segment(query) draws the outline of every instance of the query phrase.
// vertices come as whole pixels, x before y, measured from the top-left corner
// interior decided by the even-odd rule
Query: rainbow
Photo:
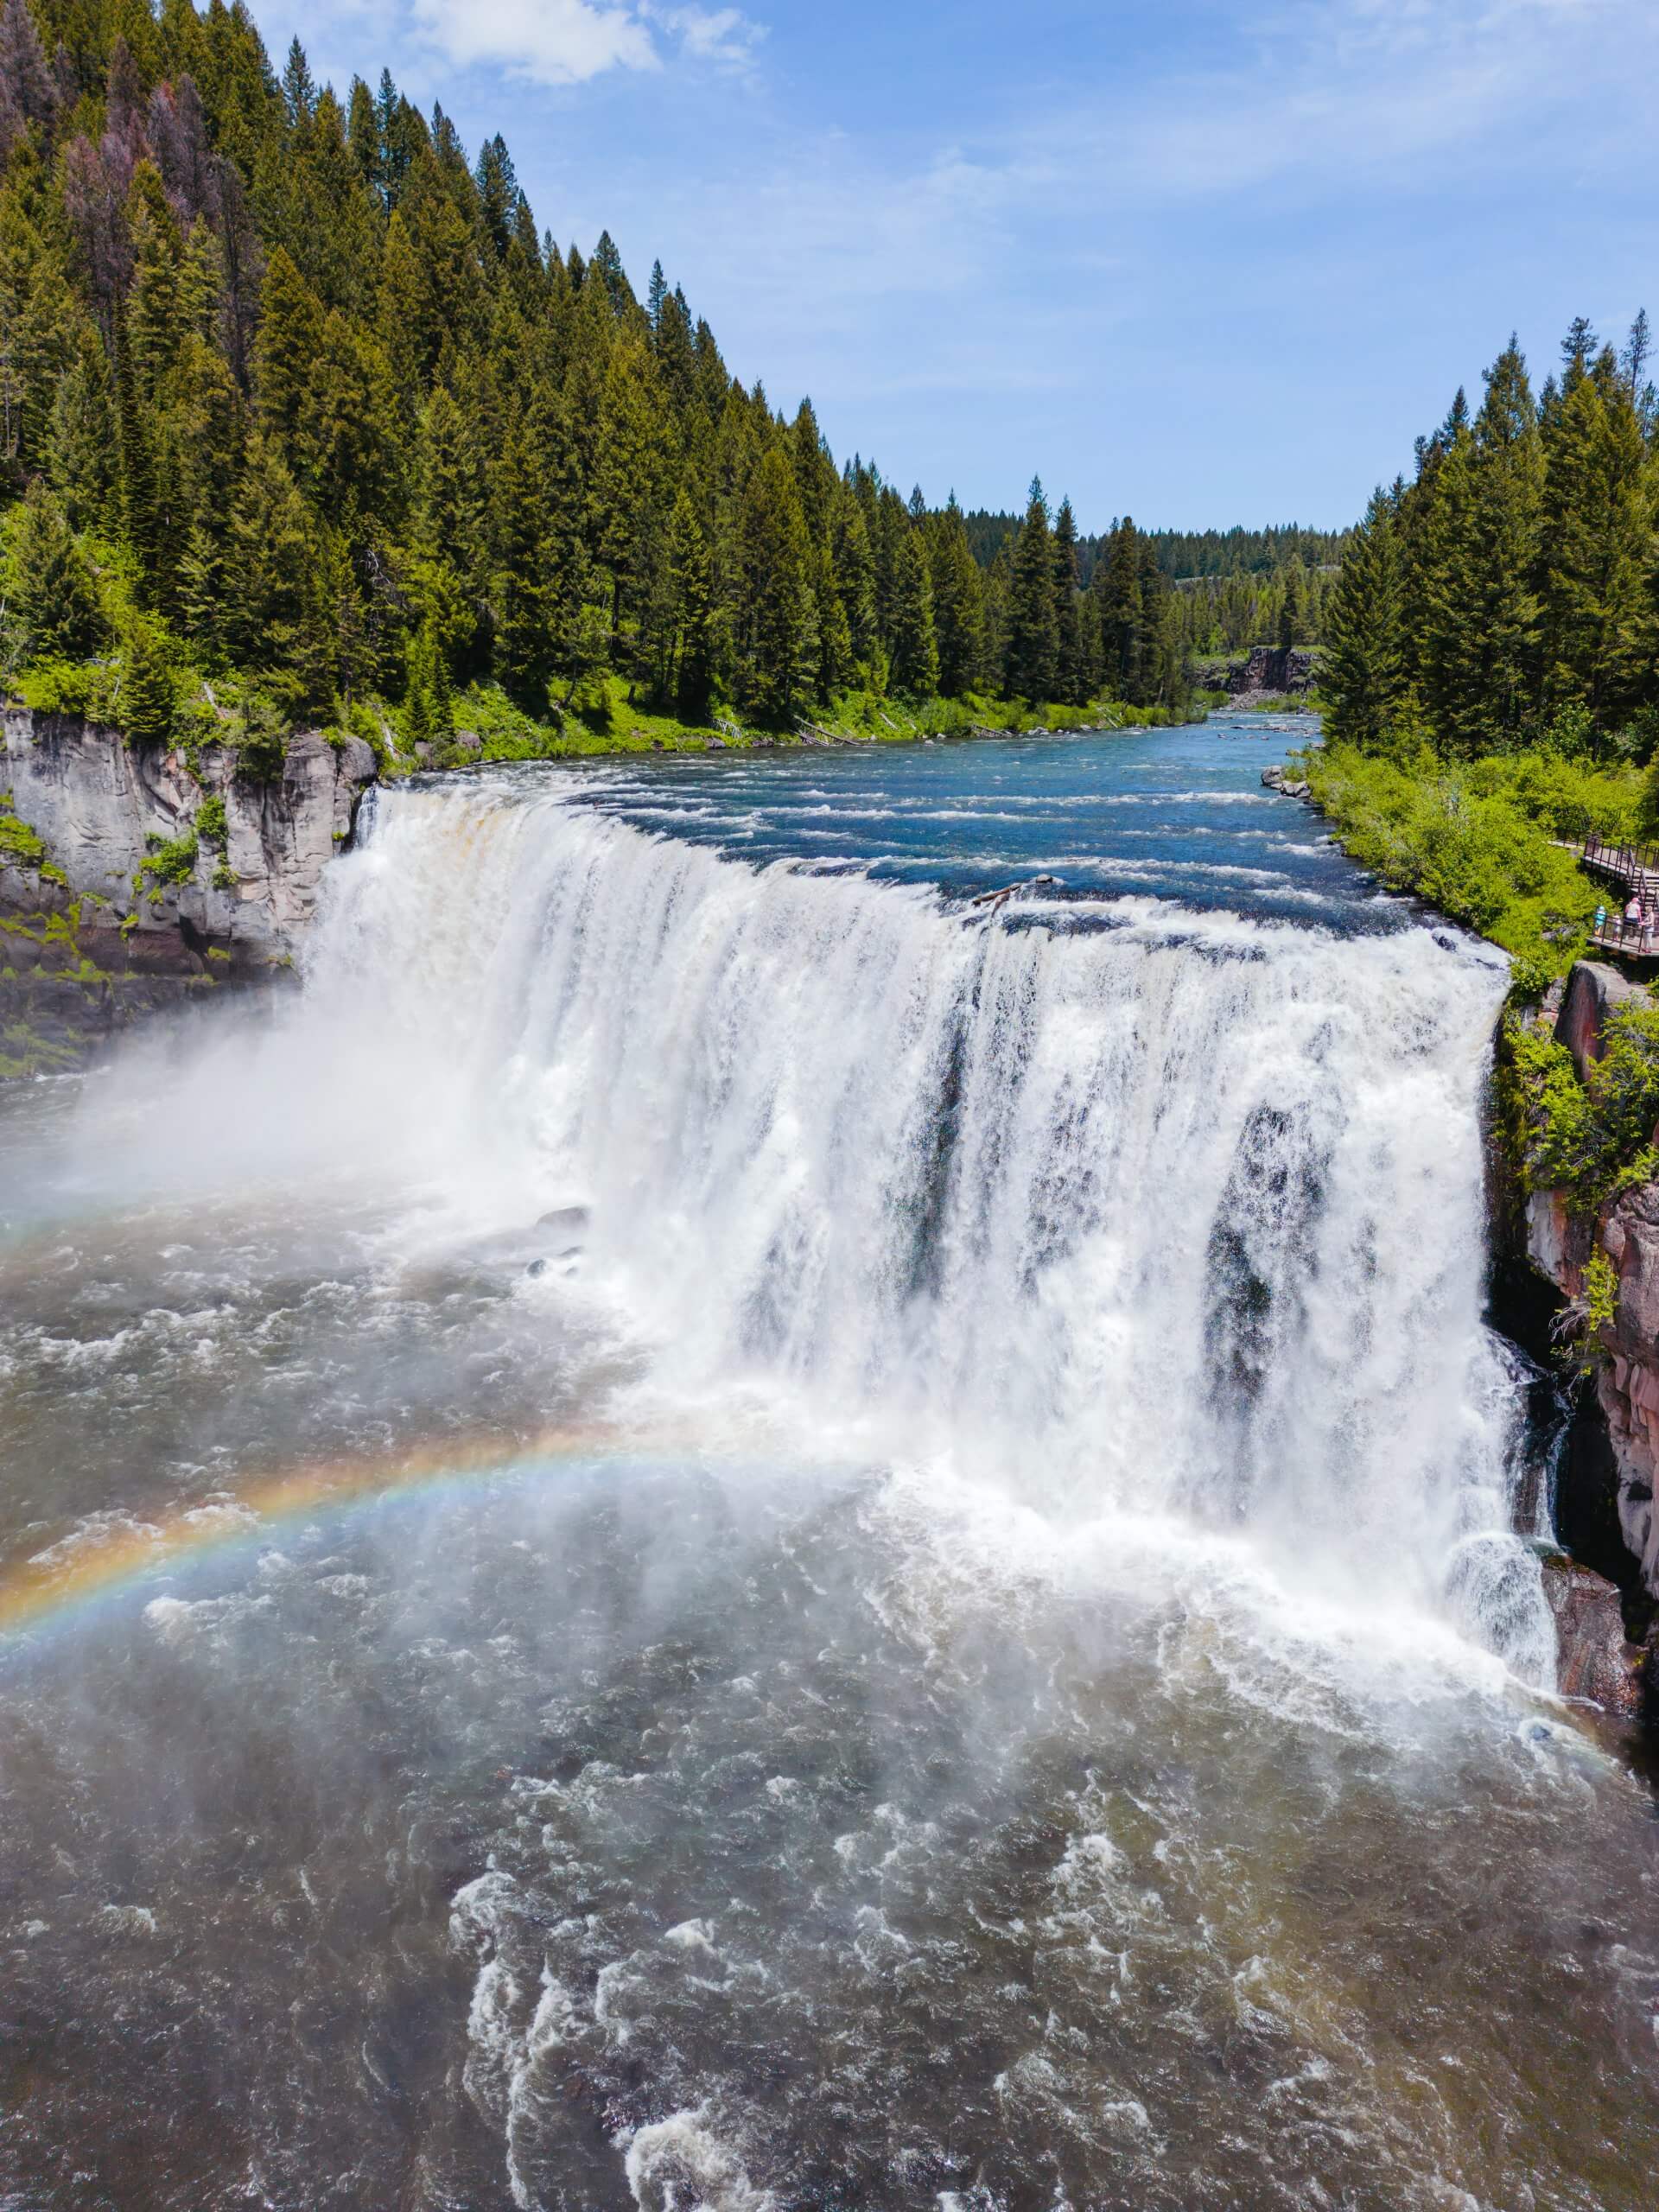
[[[552,1462],[597,1462],[655,1454],[674,1440],[662,1432],[597,1427],[553,1427],[506,1452],[499,1436],[467,1444],[453,1440],[410,1454],[308,1464],[251,1482],[238,1491],[72,1541],[63,1541],[0,1572],[0,1644],[73,1615],[183,1561],[271,1538],[284,1524],[354,1506],[375,1505],[468,1480],[520,1481]]]

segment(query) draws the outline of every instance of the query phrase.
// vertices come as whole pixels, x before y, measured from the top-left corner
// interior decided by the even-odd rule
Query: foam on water
[[[1078,815],[1149,768],[1060,747],[1041,760],[813,760],[798,801],[862,796],[824,866],[806,822],[734,845],[754,766],[620,774],[505,772],[375,798],[361,848],[333,869],[303,995],[277,1021],[147,1047],[92,1084],[64,1173],[27,1201],[1,1262],[15,1416],[0,1844],[20,2028],[0,2185],[133,2143],[158,2159],[118,2202],[400,2202],[654,2212],[912,2202],[986,2212],[1463,2202],[1603,2212],[1652,2169],[1651,1826],[1636,1786],[1541,1705],[1552,1649],[1534,1560],[1510,1525],[1548,1522],[1540,1484],[1518,1491],[1524,1363],[1483,1327],[1479,1096],[1503,965],[1384,901],[1264,801],[1260,874],[1230,871],[1213,820],[1114,881],[1117,834]],[[892,831],[976,776],[984,880],[962,881],[947,823]],[[996,908],[967,902],[1035,866],[1039,840],[1099,868]],[[1206,755],[1166,807],[1247,818]],[[1007,785],[1054,779],[1053,810]]]
[[[982,1485],[1072,1531],[1104,1517],[1161,1513],[1255,1533],[1288,1573],[1370,1610],[1452,1613],[1529,1681],[1549,1678],[1549,1624],[1526,1557],[1508,1534],[1517,1394],[1481,1318],[1483,1208],[1478,1106],[1503,969],[1419,929],[1353,937],[1133,899],[986,917],[919,887],[823,874],[785,861],[755,870],[594,811],[568,784],[395,794],[384,800],[367,851],[340,869],[303,1020],[334,1035],[350,1011],[355,1067],[371,1062],[421,1099],[423,1131],[485,1211],[511,1192],[590,1206],[592,1274],[630,1331],[655,1346],[649,1390],[675,1405],[760,1402],[817,1437]]]

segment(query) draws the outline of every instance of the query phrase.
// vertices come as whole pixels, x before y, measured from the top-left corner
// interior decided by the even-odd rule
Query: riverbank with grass
[[[783,730],[746,722],[733,711],[716,707],[705,721],[685,721],[638,703],[624,678],[612,677],[555,722],[535,718],[518,709],[498,685],[474,686],[454,699],[453,737],[410,741],[393,716],[383,710],[373,715],[383,772],[397,775],[427,767],[452,767],[496,760],[573,758],[649,751],[747,750],[830,743],[910,742],[1027,732],[1161,727],[1184,719],[1169,709],[1102,700],[1083,707],[1053,702],[1032,704],[982,696],[913,702],[868,691],[848,692],[817,715]]]
[[[1454,762],[1425,747],[1382,758],[1338,742],[1295,755],[1297,767],[1346,853],[1391,889],[1419,896],[1513,955],[1517,992],[1535,996],[1588,948],[1596,910],[1608,895],[1580,865],[1567,844],[1590,833],[1616,841],[1651,834],[1655,817],[1651,778],[1633,766],[1594,764],[1542,746]]]

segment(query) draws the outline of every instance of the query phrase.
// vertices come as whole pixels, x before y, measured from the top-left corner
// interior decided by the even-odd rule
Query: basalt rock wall
[[[263,779],[240,772],[233,747],[210,745],[195,753],[130,743],[120,733],[71,717],[7,707],[0,777],[0,1074],[35,1072],[74,1064],[112,1033],[149,1013],[174,1008],[228,985],[279,982],[289,973],[312,918],[327,862],[350,841],[359,797],[376,772],[372,749],[355,738],[337,746],[315,731],[294,737],[279,774]]]

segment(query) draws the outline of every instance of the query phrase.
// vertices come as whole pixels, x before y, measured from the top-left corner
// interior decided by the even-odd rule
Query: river
[[[1659,1836],[1648,1790],[1554,1699],[1550,1625],[1516,1502],[1532,1494],[1522,1361],[1484,1324],[1479,1103],[1503,966],[1361,879],[1302,806],[1262,790],[1259,721],[1166,732],[495,768],[376,793],[357,849],[333,867],[301,994],[137,1040],[92,1077],[13,1087],[0,1102],[0,2197],[4,2206],[821,2212],[1619,2210],[1649,2204],[1659,2160]]]

